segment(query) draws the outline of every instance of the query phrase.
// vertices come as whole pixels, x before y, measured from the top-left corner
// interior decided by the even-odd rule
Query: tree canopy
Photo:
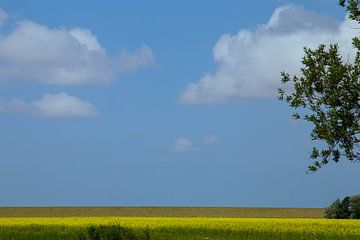
[[[360,195],[356,195],[352,196],[349,196],[345,197],[341,202],[340,199],[335,200],[330,206],[325,209],[325,218],[338,219],[360,219]]]
[[[302,61],[301,76],[292,76],[286,72],[282,72],[282,83],[284,87],[279,89],[279,100],[287,102],[293,108],[297,110],[293,115],[293,119],[302,119],[313,124],[313,129],[311,133],[311,140],[317,140],[322,142],[313,148],[310,156],[313,162],[308,169],[311,172],[316,171],[331,161],[338,162],[342,159],[345,158],[351,161],[360,161],[360,134],[360,127],[359,123],[360,115],[360,39],[354,36],[353,41],[353,45],[356,51],[355,59],[351,62],[344,61],[341,56],[338,45],[334,44],[327,46],[322,44],[316,49],[304,48],[305,54]],[[349,13],[349,18],[360,22],[360,17],[359,4],[357,0],[340,0],[338,4],[346,9]],[[285,85],[292,85],[292,90],[285,90]]]

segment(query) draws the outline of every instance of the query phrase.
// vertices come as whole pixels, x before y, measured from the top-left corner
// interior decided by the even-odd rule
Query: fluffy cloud
[[[211,145],[217,143],[218,141],[219,140],[217,135],[207,135],[209,136],[205,136],[202,140],[201,143],[204,145]]]
[[[175,140],[172,146],[172,150],[178,152],[187,152],[195,150],[194,146],[193,145],[191,140],[186,138],[179,138]]]
[[[30,21],[20,21],[15,24],[13,29],[8,34],[0,33],[0,79],[4,80],[17,79],[31,80],[48,84],[75,85],[99,83],[109,83],[118,74],[129,70],[133,71],[139,68],[147,66],[154,63],[154,57],[150,48],[145,45],[134,53],[121,54],[120,59],[108,56],[105,49],[101,46],[96,37],[90,30],[83,28],[79,28],[67,29],[63,27],[53,28]],[[6,18],[6,14],[2,9],[0,12],[0,21]]]
[[[196,83],[190,83],[182,94],[180,101],[185,104],[201,104],[225,102],[231,100],[242,100],[275,96],[280,83],[280,72],[285,70],[293,74],[299,74],[304,46],[314,48],[321,43],[339,43],[345,61],[354,57],[354,50],[351,45],[352,37],[358,34],[359,24],[346,18],[343,22],[339,23],[325,16],[306,10],[301,7],[293,5],[287,5],[276,9],[267,24],[261,25],[254,31],[243,29],[234,35],[226,34],[220,37],[213,50],[214,60],[218,65],[217,69],[214,74],[207,74]]]
[[[132,71],[136,70],[141,67],[144,67],[155,64],[155,61],[153,53],[151,48],[144,44],[136,51],[137,52],[131,53],[124,51],[122,52],[119,58],[118,64],[118,68],[122,71]]]
[[[19,99],[15,99],[8,103],[2,103],[1,107],[3,111],[7,111],[27,113],[34,115],[45,117],[55,118],[59,118],[90,117],[94,117],[98,115],[96,109],[90,102],[84,101],[76,97],[71,96],[64,92],[56,94],[46,94],[39,100],[31,102],[27,102],[23,100]]]

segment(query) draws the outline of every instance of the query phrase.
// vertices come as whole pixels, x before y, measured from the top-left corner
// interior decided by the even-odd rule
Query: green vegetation
[[[28,225],[30,226],[0,226],[0,240],[30,240],[34,239],[39,240],[50,240],[77,239],[81,240],[86,238],[86,233],[81,227],[55,226],[30,225]]]
[[[360,39],[357,37],[353,37],[353,46],[356,52],[355,57],[351,64],[348,60],[343,60],[337,44],[333,44],[329,46],[322,44],[315,50],[304,47],[305,55],[302,61],[301,76],[292,76],[284,71],[282,74],[282,84],[287,86],[289,83],[292,90],[288,91],[285,87],[279,89],[279,100],[287,102],[289,106],[297,110],[302,108],[302,111],[298,111],[293,114],[294,119],[301,119],[311,123],[313,127],[311,134],[311,140],[321,141],[321,145],[314,146],[310,156],[314,163],[308,167],[309,171],[316,171],[331,161],[338,162],[343,158],[356,162],[360,160],[359,144],[360,124],[360,105],[359,101],[360,97]],[[349,12],[349,17],[354,20],[360,22],[359,0],[340,0],[339,4]]]
[[[105,217],[109,216],[120,217],[212,217],[245,218],[323,218],[324,214],[324,208],[247,208],[213,207],[0,207],[0,217],[82,217]]]
[[[360,236],[356,235],[351,235],[341,236],[322,233],[298,232],[285,231],[283,232],[270,232],[266,230],[262,230],[236,231],[214,230],[204,229],[191,230],[181,229],[163,229],[152,232],[151,237],[152,240],[316,240],[359,240]]]
[[[30,240],[34,239],[39,240],[100,240],[150,240],[150,232],[148,229],[135,231],[131,229],[122,227],[117,224],[108,224],[106,225],[93,225],[86,227],[57,226],[36,225],[22,226],[4,226],[0,227],[0,240]]]
[[[123,227],[118,224],[108,224],[106,225],[100,225],[98,226],[94,225],[87,227],[87,229],[84,240],[85,239],[94,240],[150,240],[150,230],[148,229],[141,231],[138,230],[137,232],[128,228]]]
[[[325,218],[336,219],[360,219],[360,195],[356,195],[349,197],[350,196],[345,197],[341,202],[340,199],[335,200],[325,211]]]

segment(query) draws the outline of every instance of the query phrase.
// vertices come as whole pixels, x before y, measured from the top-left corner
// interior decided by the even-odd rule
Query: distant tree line
[[[325,218],[336,219],[360,219],[360,195],[355,195],[353,196],[349,196],[345,197],[342,201],[339,199],[335,200],[330,206],[326,208],[325,213]]]

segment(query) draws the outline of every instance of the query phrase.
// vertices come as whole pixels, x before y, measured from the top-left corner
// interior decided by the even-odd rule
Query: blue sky
[[[276,100],[276,89],[279,85],[281,71],[286,70],[298,75],[303,46],[316,47],[320,42],[331,43],[338,42],[344,57],[352,58],[351,37],[357,34],[354,23],[344,19],[346,13],[332,1],[264,1],[261,5],[253,1],[105,1],[65,1],[53,2],[36,0],[29,2],[13,0],[1,2],[0,9],[0,129],[0,206],[110,206],[228,206],[251,207],[324,207],[337,198],[359,193],[358,188],[360,165],[344,161],[340,164],[332,164],[315,174],[306,174],[307,167],[311,162],[308,158],[313,143],[309,141],[310,125],[291,120],[292,109]]]

